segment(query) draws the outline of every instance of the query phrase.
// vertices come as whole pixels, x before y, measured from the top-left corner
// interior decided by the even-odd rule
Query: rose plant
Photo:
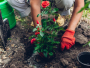
[[[42,1],[42,5],[41,3],[42,8],[41,6],[42,10],[41,13],[36,16],[39,17],[40,15],[43,16],[43,14],[47,14],[48,15],[48,19],[42,19],[41,23],[42,21],[42,26],[40,25],[39,27],[39,22],[38,21],[36,22],[37,24],[36,28],[33,29],[33,32],[35,32],[35,35],[31,35],[33,36],[29,38],[35,37],[31,40],[31,44],[35,44],[35,47],[34,52],[38,52],[41,57],[46,57],[47,58],[49,56],[53,56],[55,52],[54,48],[58,48],[53,44],[59,44],[60,42],[61,41],[56,41],[55,38],[56,37],[58,36],[58,32],[61,30],[64,30],[63,27],[59,27],[59,26],[56,22],[55,18],[51,19],[50,20],[50,15],[58,15],[55,13],[59,10],[56,8],[54,8],[52,9],[49,1]]]

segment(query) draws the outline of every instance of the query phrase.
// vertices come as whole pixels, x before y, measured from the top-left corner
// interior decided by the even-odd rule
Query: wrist
[[[75,32],[74,30],[65,29],[67,30],[65,31],[64,35],[69,35],[74,36]]]
[[[75,31],[75,28],[71,27],[66,28],[69,30]]]

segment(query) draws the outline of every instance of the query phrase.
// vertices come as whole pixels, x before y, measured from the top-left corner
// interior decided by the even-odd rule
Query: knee
[[[74,2],[74,0],[62,0],[63,5],[65,6],[65,10],[67,10],[71,8]]]

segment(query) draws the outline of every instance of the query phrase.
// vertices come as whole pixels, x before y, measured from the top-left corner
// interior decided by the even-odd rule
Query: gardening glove
[[[7,1],[9,4],[11,6],[18,11],[21,17],[25,17],[29,15],[30,11],[30,7],[26,4],[25,0],[7,0]]]
[[[67,50],[71,48],[75,43],[75,39],[74,35],[75,31],[67,29],[66,30],[61,39],[61,51],[63,51],[66,46],[66,48]]]

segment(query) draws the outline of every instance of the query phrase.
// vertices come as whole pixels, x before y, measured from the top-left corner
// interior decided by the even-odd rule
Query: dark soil
[[[38,68],[84,68],[84,67],[80,65],[80,64],[77,60],[77,55],[81,52],[85,51],[90,52],[90,50],[89,46],[87,46],[83,47],[82,45],[77,42],[75,44],[70,50],[64,50],[62,53],[60,50],[60,45],[55,45],[59,47],[56,49],[56,54],[54,58],[50,61],[47,61],[47,62],[43,60],[40,60],[40,58],[38,58],[38,54],[34,55],[32,55],[34,47],[35,46],[30,44],[30,39],[27,39],[33,34],[34,34],[32,31],[32,29],[30,25],[26,26],[29,28],[26,28],[22,29],[21,22],[17,22],[17,23],[16,27],[11,30],[11,40],[8,40],[6,47],[7,48],[8,48],[9,46],[10,50],[7,49],[7,51],[8,55],[11,59],[9,63],[6,64],[4,68],[34,68],[30,66],[33,65],[34,65]],[[64,32],[62,31],[60,31],[57,38],[55,39],[59,41],[60,41],[60,39]],[[78,27],[76,31],[78,32],[76,36],[80,33],[80,28],[79,30]],[[29,19],[30,17],[30,21],[29,22],[33,21],[32,20],[30,16]],[[13,47],[10,45],[15,44],[14,47]],[[87,24],[86,22],[85,24]],[[80,41],[82,41],[81,39]],[[26,23],[27,25],[27,22]]]

